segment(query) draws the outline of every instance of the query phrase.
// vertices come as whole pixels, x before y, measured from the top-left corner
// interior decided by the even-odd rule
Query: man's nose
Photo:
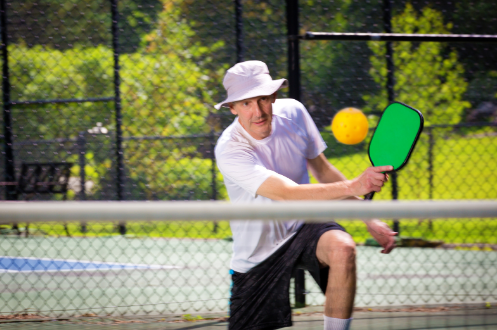
[[[260,102],[257,102],[254,110],[254,115],[257,117],[262,117],[263,113],[264,113],[262,109],[262,106]]]

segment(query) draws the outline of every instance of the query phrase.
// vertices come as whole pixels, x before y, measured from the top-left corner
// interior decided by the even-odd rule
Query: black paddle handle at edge
[[[375,193],[374,191],[373,191],[369,193],[364,196],[364,200],[372,200]]]

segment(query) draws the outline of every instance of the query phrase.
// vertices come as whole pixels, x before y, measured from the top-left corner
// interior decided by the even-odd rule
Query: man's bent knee
[[[329,231],[323,234],[319,239],[316,251],[317,258],[323,266],[329,266],[340,265],[348,267],[355,266],[356,249],[356,245],[351,236],[346,232],[335,230],[337,231]]]

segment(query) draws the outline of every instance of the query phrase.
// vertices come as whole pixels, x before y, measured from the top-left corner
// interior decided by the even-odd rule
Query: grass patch
[[[400,219],[401,231],[401,236],[423,238],[428,240],[443,241],[444,243],[467,244],[485,243],[486,244],[497,244],[497,219],[455,219],[433,220],[431,224],[428,220],[421,221],[414,219]],[[351,221],[346,221],[338,222],[353,236],[355,243],[364,243],[370,236],[364,223],[358,219]],[[385,220],[391,226],[392,220]]]
[[[216,223],[211,221],[207,222],[178,221],[168,222],[155,221],[151,222],[145,221],[140,222],[130,222],[126,223],[126,233],[127,237],[131,237],[144,238],[148,237],[157,238],[161,237],[166,238],[186,238],[223,239],[231,236],[231,233],[228,221],[220,221]],[[73,222],[67,224],[67,230],[72,237],[98,237],[119,236],[117,223],[99,222],[90,222],[86,224],[86,232],[82,231],[81,223]],[[52,223],[34,224],[29,224],[29,231],[30,235],[38,235],[59,237],[63,237],[67,236],[66,230],[63,223],[57,222]],[[25,235],[25,224],[19,224],[21,231],[21,235]]]
[[[420,221],[415,219],[400,219],[402,236],[418,237],[430,240],[441,240],[446,243],[477,244],[475,243],[497,244],[497,219],[455,219],[433,220],[431,223],[427,220]],[[127,238],[181,238],[204,239],[225,239],[231,236],[229,221],[218,221],[216,230],[213,222],[165,222],[155,221],[153,222],[133,222],[127,223]],[[72,237],[102,237],[119,236],[116,223],[87,223],[87,233],[81,232],[81,224],[72,222],[67,224],[68,230]],[[30,224],[30,235],[42,236],[67,237],[63,224],[58,223]],[[353,220],[349,221],[338,221],[353,237],[356,243],[362,244],[370,237],[365,224],[360,220]],[[24,236],[25,224],[19,224],[22,229],[21,235]],[[392,225],[392,220],[385,220],[388,224]]]
[[[466,138],[462,137],[456,137],[452,139],[436,138],[433,150],[433,160],[430,167],[429,158],[428,140],[426,136],[422,136],[419,141],[407,166],[397,172],[398,180],[399,199],[404,200],[433,199],[439,200],[456,199],[497,199],[497,137],[493,136],[475,137]],[[349,178],[353,178],[361,174],[370,164],[366,151],[351,155],[329,158],[330,162]],[[391,181],[385,185],[381,193],[375,194],[375,200],[392,200]],[[311,182],[316,182],[312,177]]]

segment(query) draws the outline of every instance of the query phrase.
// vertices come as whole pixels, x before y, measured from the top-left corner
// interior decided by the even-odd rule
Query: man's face
[[[266,96],[260,96],[231,103],[229,106],[232,113],[238,116],[241,125],[253,138],[260,140],[267,137],[271,134],[272,110],[272,103],[275,103],[277,92],[272,95]]]

